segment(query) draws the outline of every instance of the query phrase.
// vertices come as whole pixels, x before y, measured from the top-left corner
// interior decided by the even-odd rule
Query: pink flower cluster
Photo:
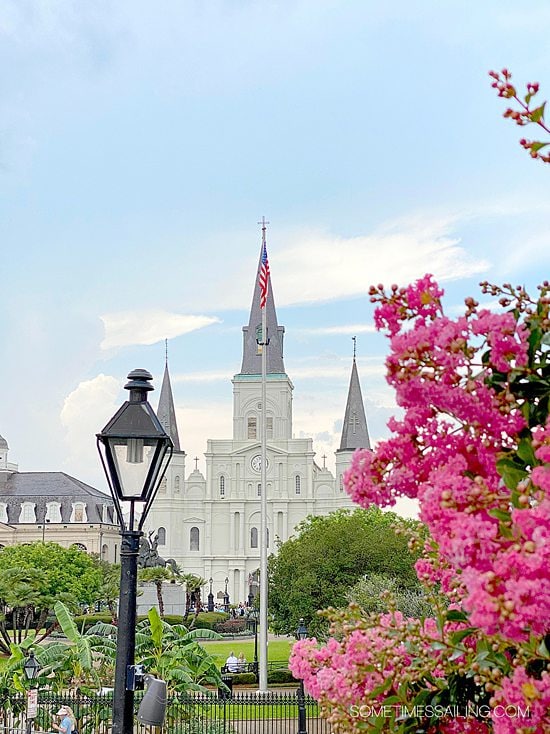
[[[385,294],[381,288],[370,290],[379,302],[377,323],[389,329],[391,352],[387,360],[388,381],[395,389],[398,403],[404,410],[403,418],[389,421],[392,437],[380,443],[375,451],[357,451],[345,478],[346,489],[359,505],[394,504],[397,496],[415,497],[420,501],[422,521],[426,523],[438,545],[440,556],[458,574],[465,589],[464,607],[472,613],[472,622],[491,634],[498,632],[512,640],[524,640],[530,631],[541,635],[547,622],[544,611],[550,609],[550,569],[548,545],[548,508],[545,501],[532,499],[512,512],[504,534],[502,517],[510,510],[510,490],[504,486],[496,464],[503,450],[514,448],[526,421],[507,388],[496,392],[488,382],[488,376],[520,370],[527,365],[529,332],[526,324],[517,322],[513,313],[495,313],[477,309],[471,298],[465,316],[452,320],[443,315],[440,290],[428,275],[413,286]],[[532,480],[546,487],[550,468],[535,467]],[[539,459],[549,453],[543,428],[536,435],[541,445]]]
[[[494,734],[546,734],[549,730],[550,692],[550,673],[543,672],[540,679],[530,676],[522,666],[518,666],[514,671],[511,677],[506,678],[492,700],[493,712],[492,718]]]
[[[471,624],[501,649],[518,648],[546,635],[550,622],[550,417],[543,426],[526,426],[528,402],[517,398],[513,383],[522,373],[528,380],[539,366],[530,364],[530,318],[539,313],[538,330],[549,328],[547,286],[536,310],[525,304],[525,290],[517,289],[518,307],[504,314],[478,309],[475,300],[467,299],[465,316],[452,320],[444,315],[441,303],[442,291],[429,275],[405,289],[393,285],[387,294],[381,286],[370,288],[371,300],[379,304],[374,315],[377,327],[389,331],[391,350],[387,362],[387,381],[394,387],[403,415],[388,422],[392,436],[373,451],[357,451],[344,478],[347,491],[359,505],[393,505],[399,495],[419,499],[420,517],[430,530],[429,553],[415,564],[420,581],[441,584],[441,589],[459,601]],[[295,645],[291,668],[321,702],[336,728],[345,732],[357,726],[345,713],[353,702],[381,700],[388,694],[380,688],[390,677],[395,691],[413,653],[407,638],[389,634],[382,621],[379,627],[364,626],[319,649],[313,640]],[[515,703],[532,700],[534,716],[525,729],[509,727],[519,722],[493,716],[492,729],[496,733],[550,731],[550,676],[534,679],[517,666],[511,676],[492,681],[493,703]],[[526,436],[530,437],[532,452],[517,482],[503,479],[500,460],[511,461],[522,441],[524,457]],[[459,730],[455,719],[438,723],[437,732],[489,732],[488,724],[467,719]],[[437,635],[433,621],[425,620],[419,634],[423,642],[415,654],[415,665]],[[436,651],[442,649],[441,643],[430,651],[435,662],[429,673],[432,678],[444,674],[445,662]]]

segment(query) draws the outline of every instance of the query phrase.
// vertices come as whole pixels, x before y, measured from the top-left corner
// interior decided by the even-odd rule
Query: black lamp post
[[[258,671],[258,652],[257,647],[258,637],[257,633],[258,629],[259,609],[252,607],[249,612],[248,616],[247,625],[248,629],[254,632],[254,671],[257,675]]]
[[[209,579],[209,584],[208,605],[208,612],[213,612],[214,610],[214,597],[212,589],[213,582],[213,578],[211,576]]]
[[[229,578],[227,577],[226,576],[225,581],[224,603],[225,612],[229,614],[230,597],[229,599],[228,588]]]
[[[172,455],[173,443],[164,430],[147,399],[147,393],[153,389],[151,383],[152,375],[144,369],[136,369],[128,375],[129,382],[124,386],[130,393],[129,398],[97,436],[98,448],[115,506],[122,536],[120,557],[121,565],[121,574],[114,696],[112,734],[133,734],[133,716],[134,692],[136,686],[136,671],[134,666],[138,559],[139,541],[144,523]],[[129,512],[126,517],[122,510]]]
[[[305,699],[305,694],[303,680],[300,680],[297,692],[298,704],[298,734],[307,734],[306,710]],[[298,627],[296,633],[296,637],[299,641],[307,638],[308,634],[303,618],[300,618]]]
[[[37,712],[37,689],[30,689],[27,693],[27,719],[26,732],[29,734],[32,730],[32,724]],[[38,676],[40,669],[40,665],[34,655],[34,651],[30,650],[27,658],[23,666],[23,669],[28,680],[32,683]]]

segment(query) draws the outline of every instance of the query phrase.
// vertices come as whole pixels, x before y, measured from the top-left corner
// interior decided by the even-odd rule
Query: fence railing
[[[219,697],[215,692],[177,695],[169,700],[162,734],[298,734],[298,701],[297,692],[287,692],[273,691],[263,694],[252,691],[247,692],[235,691],[230,698]],[[91,696],[56,695],[40,693],[38,705],[38,714],[34,722],[35,731],[45,732],[52,731],[51,726],[55,713],[61,705],[69,705],[76,715],[78,734],[109,734],[111,730],[112,694]],[[0,734],[17,734],[26,728],[26,703],[24,697],[0,698]],[[319,717],[318,704],[313,698],[305,696],[306,726],[308,734],[330,734],[330,725]],[[151,734],[159,730],[138,725],[136,718],[135,734]],[[136,714],[141,698],[141,692],[136,692],[135,701]]]

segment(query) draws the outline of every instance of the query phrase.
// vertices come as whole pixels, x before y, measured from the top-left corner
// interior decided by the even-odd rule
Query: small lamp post
[[[34,718],[37,716],[37,688],[30,688],[27,692],[27,721],[26,730],[27,734],[32,732]],[[40,665],[34,655],[34,651],[30,650],[27,658],[23,666],[23,669],[28,680],[32,683],[38,676],[40,669]]]
[[[230,597],[229,599],[228,588],[229,578],[227,577],[226,576],[225,581],[224,603],[225,612],[229,614]]]
[[[258,651],[257,647],[258,637],[257,633],[258,629],[259,611],[256,607],[251,607],[248,615],[247,626],[250,630],[254,632],[254,672],[258,675]]]
[[[152,375],[144,369],[136,369],[129,374],[125,389],[129,390],[129,400],[125,402],[97,437],[98,450],[114,502],[122,538],[120,555],[121,573],[115,678],[113,701],[113,719],[112,734],[133,734],[133,718],[134,691],[136,686],[134,673],[137,579],[139,541],[143,534],[142,528],[172,455],[173,443],[164,430],[147,399],[147,393],[154,389],[150,383]]]
[[[46,525],[50,523],[50,519],[45,518],[42,525],[42,544],[46,543],[45,542],[45,533]]]
[[[207,609],[208,607],[208,612],[213,612],[214,610],[214,597],[212,587],[213,589],[213,579],[211,576],[209,579],[209,585],[208,604]]]
[[[300,680],[297,692],[298,704],[298,734],[307,734],[306,708],[305,701],[305,694],[303,680]],[[297,640],[303,640],[307,638],[308,634],[306,625],[303,618],[300,618],[298,627],[296,633]]]

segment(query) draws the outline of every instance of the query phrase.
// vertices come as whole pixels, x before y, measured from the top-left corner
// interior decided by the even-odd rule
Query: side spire
[[[162,385],[158,404],[157,415],[160,422],[166,432],[172,440],[175,451],[181,451],[178,432],[174,403],[168,367],[168,341],[166,338],[165,343],[165,367]]]
[[[260,375],[262,371],[261,364],[261,348],[257,341],[264,341],[262,337],[262,314],[261,303],[262,293],[266,291],[265,298],[267,337],[269,341],[269,347],[267,351],[267,374],[285,374],[283,355],[283,347],[284,327],[278,325],[271,282],[271,276],[268,271],[266,287],[263,291],[260,287],[260,276],[265,277],[265,269],[262,274],[262,257],[264,249],[266,224],[264,217],[261,223],[262,227],[262,244],[256,277],[254,283],[254,288],[248,327],[243,327],[243,358],[241,370],[241,374]]]
[[[356,362],[356,337],[353,337],[353,359],[350,383],[339,451],[345,451],[354,450],[360,448],[367,449],[371,449],[365,412],[359,380]]]

